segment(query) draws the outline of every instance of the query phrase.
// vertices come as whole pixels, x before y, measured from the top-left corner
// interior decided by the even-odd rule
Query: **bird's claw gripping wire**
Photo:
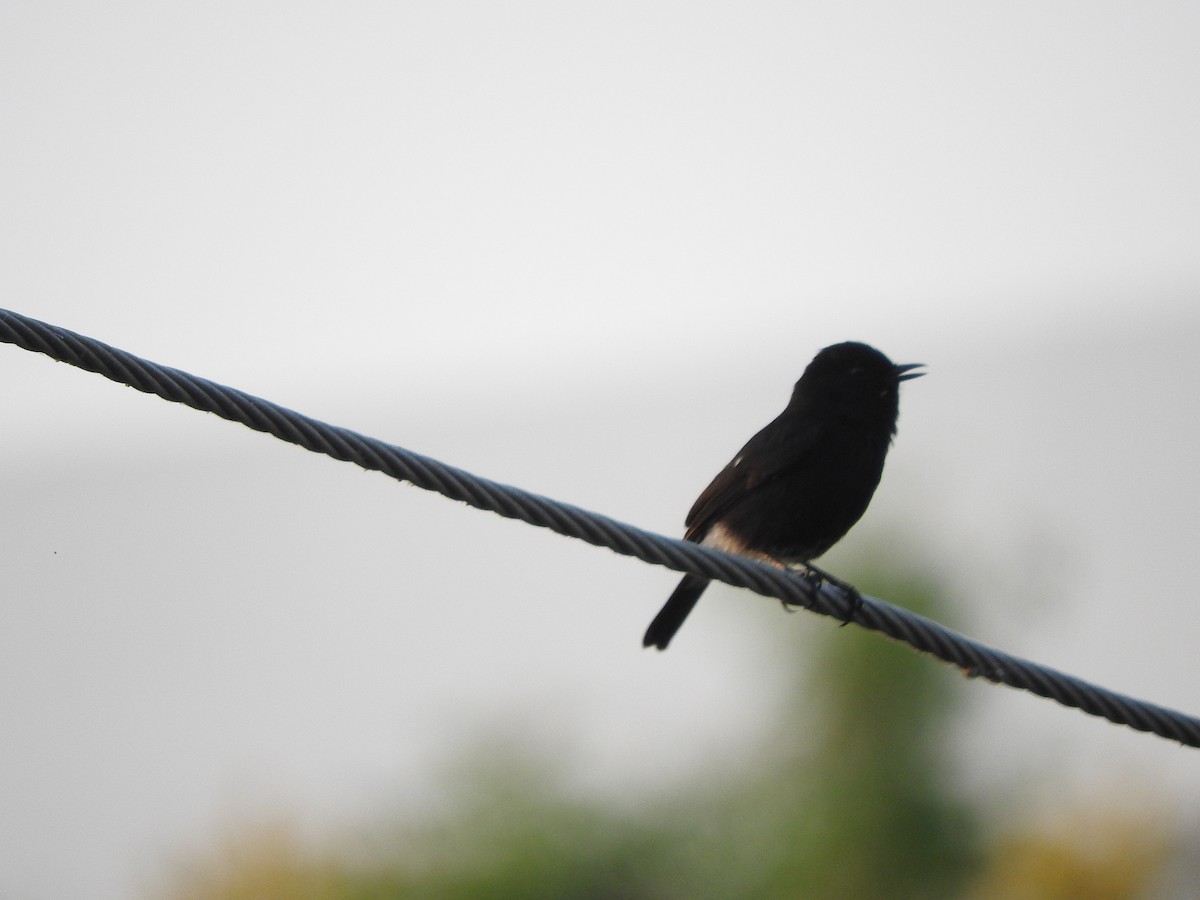
[[[798,574],[813,587],[814,593],[820,591],[823,585],[827,583],[836,587],[847,601],[848,605],[846,615],[841,621],[842,627],[852,622],[863,605],[862,596],[856,588],[808,562]]]

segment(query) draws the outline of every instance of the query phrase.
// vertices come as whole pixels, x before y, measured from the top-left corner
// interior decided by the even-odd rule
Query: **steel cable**
[[[0,340],[39,353],[162,398],[208,412],[313,451],[377,471],[475,507],[535,525],[658,565],[715,579],[833,617],[850,620],[959,667],[965,674],[1027,691],[1107,720],[1200,748],[1200,719],[1108,690],[1075,677],[986,646],[919,615],[866,595],[858,608],[833,585],[816,585],[797,575],[758,562],[649,532],[598,514],[510,486],[491,481],[383,441],[319,421],[241,391],[145,360],[100,341],[0,308]]]

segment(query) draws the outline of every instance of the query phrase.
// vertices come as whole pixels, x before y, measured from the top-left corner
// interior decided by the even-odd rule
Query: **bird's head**
[[[796,384],[792,402],[808,409],[819,408],[842,418],[876,421],[887,420],[893,432],[898,411],[899,386],[901,382],[925,375],[922,364],[893,364],[883,353],[861,342],[845,342],[824,348],[817,354]]]

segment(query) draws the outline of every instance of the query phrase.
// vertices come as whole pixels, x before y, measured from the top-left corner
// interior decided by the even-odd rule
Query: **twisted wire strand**
[[[816,584],[763,563],[649,532],[598,514],[510,486],[491,481],[424,456],[341,427],[330,425],[254,396],[147,360],[88,337],[0,308],[0,341],[48,356],[150,394],[208,412],[313,451],[375,471],[487,511],[535,525],[654,564],[716,580],[872,629],[960,668],[965,674],[1030,692],[1094,716],[1200,748],[1200,719],[1096,686],[1081,679],[986,646],[919,615],[866,595],[858,608],[834,586]]]

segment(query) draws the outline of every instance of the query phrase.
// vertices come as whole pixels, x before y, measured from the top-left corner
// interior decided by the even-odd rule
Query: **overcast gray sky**
[[[1200,10],[1187,2],[953,3],[323,4],[65,2],[0,6],[0,304],[485,474],[672,534],[703,483],[785,402],[792,382],[820,346],[854,337],[932,372],[904,389],[900,435],[879,498],[844,550],[903,531],[905,551],[952,567],[963,626],[982,639],[1165,704],[1197,712],[1194,582],[1200,309]],[[639,635],[671,584],[670,574],[428,496],[11,348],[0,348],[6,583],[0,635],[0,895],[123,897],[163,859],[236,817],[279,807],[309,821],[354,819],[383,792],[435,802],[437,759],[505,720],[563,750],[588,785],[637,791],[749,742],[777,700],[763,689],[762,627],[824,628],[732,592],[713,593],[665,656],[641,652]],[[1200,799],[1194,753],[1010,692],[981,686],[962,736],[964,781],[1005,790],[1027,770],[1058,785],[1088,785],[1122,771]]]

